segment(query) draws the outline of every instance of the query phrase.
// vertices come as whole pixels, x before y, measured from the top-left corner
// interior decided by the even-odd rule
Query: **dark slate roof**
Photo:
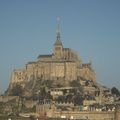
[[[64,50],[70,50],[70,48],[64,48]]]
[[[38,59],[41,58],[43,58],[48,57],[46,58],[51,57],[52,57],[52,54],[48,54],[50,55],[40,55],[39,54]]]
[[[26,63],[28,64],[33,64],[37,62],[31,62],[33,61]]]

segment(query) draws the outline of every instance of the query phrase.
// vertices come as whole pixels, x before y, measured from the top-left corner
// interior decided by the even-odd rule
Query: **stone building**
[[[81,60],[78,55],[75,51],[69,48],[64,48],[64,47],[61,41],[59,25],[58,26],[56,36],[56,40],[54,44],[53,51],[51,54],[45,55],[39,55],[37,60],[33,62],[29,62],[27,63],[25,68],[23,69],[14,70],[11,76],[11,80],[10,85],[14,84],[19,83],[24,86],[25,83],[31,80],[35,80],[39,78],[39,79],[46,80],[53,80],[57,82],[59,82],[63,84],[65,83],[67,85],[70,81],[75,80],[91,80],[94,82],[96,82],[96,76],[94,71],[92,68],[91,63],[82,63]]]

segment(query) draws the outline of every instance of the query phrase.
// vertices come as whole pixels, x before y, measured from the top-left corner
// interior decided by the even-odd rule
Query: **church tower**
[[[60,37],[60,28],[58,23],[56,35],[56,40],[54,44],[54,54],[55,58],[60,59],[63,57],[63,47]]]

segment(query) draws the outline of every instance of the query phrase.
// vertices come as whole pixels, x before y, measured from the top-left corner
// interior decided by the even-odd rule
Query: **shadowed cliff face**
[[[69,87],[67,88],[71,87],[76,88],[78,89],[74,91],[74,94],[78,93],[76,92],[83,93],[83,89],[82,85],[81,85],[79,80],[75,80],[65,83],[64,80],[60,79],[62,80],[43,80],[40,78],[39,78],[35,80],[33,79],[32,81],[32,79],[23,86],[21,85],[23,84],[18,84],[18,83],[13,86],[12,87],[8,89],[7,94],[9,95],[18,96],[29,97],[33,98],[32,97],[37,99],[41,93],[41,95],[44,95],[46,94],[47,95],[49,91],[53,88],[60,88]]]

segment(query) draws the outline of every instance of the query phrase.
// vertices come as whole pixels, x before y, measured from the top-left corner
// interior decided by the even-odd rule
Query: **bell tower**
[[[63,47],[60,37],[60,28],[59,21],[58,19],[58,24],[56,34],[56,40],[54,44],[54,54],[57,59],[61,59],[63,55]]]

